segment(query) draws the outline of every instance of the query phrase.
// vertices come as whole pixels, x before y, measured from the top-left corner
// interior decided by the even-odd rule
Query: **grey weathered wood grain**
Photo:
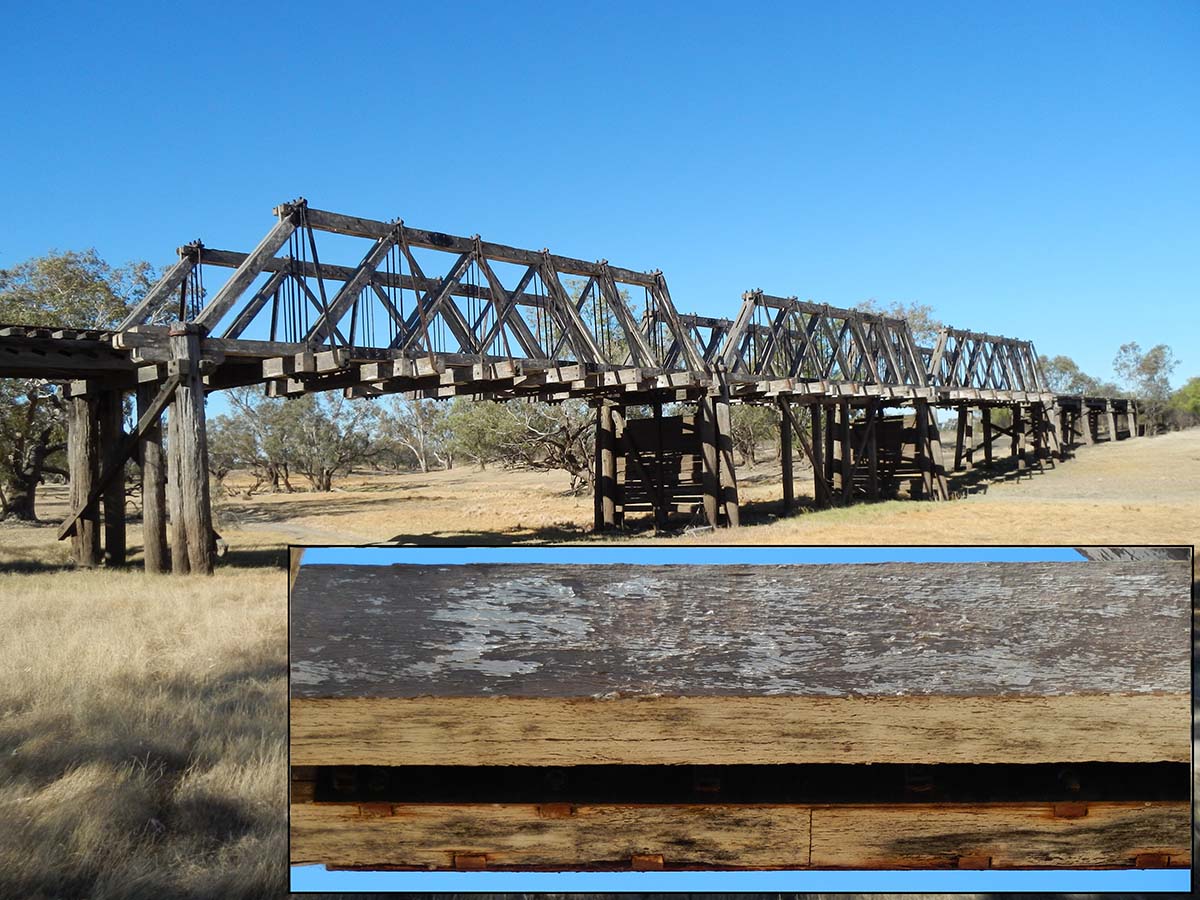
[[[476,565],[462,566],[303,566],[291,597],[292,695],[297,698],[708,696],[893,697],[902,696],[1051,696],[1081,694],[1187,694],[1190,665],[1190,565],[1175,560],[1091,563],[1008,563],[763,566],[636,566]]]

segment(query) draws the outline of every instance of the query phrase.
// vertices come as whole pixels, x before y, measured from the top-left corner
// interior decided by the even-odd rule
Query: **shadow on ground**
[[[286,897],[286,667],[282,652],[265,660],[261,650],[244,654],[211,675],[173,674],[114,680],[68,707],[39,702],[35,708],[6,710],[0,721],[0,819],[0,897],[107,897],[200,899]]]

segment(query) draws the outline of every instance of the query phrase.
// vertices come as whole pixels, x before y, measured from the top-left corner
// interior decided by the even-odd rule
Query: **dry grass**
[[[591,499],[569,494],[566,476],[493,470],[482,473],[461,469],[446,473],[345,479],[336,493],[262,496],[220,501],[220,528],[233,549],[213,579],[150,578],[138,572],[72,572],[66,544],[54,541],[54,526],[0,525],[0,587],[0,897],[193,898],[284,896],[285,892],[285,595],[287,542],[501,542],[590,540]],[[1157,438],[1082,449],[1077,459],[1017,483],[1000,481],[965,500],[942,504],[886,503],[777,518],[779,490],[778,470],[767,464],[742,473],[742,496],[754,527],[656,540],[779,544],[1196,542],[1200,531],[1200,429]],[[49,522],[65,513],[65,491],[51,487],[42,499],[41,513]],[[136,526],[129,533],[135,562],[140,549]]]
[[[0,897],[195,898],[279,896],[285,892],[286,723],[285,574],[281,569],[226,570],[213,579],[150,578],[134,572],[64,572],[0,575],[0,823]],[[3,534],[6,552],[12,550],[12,529]]]

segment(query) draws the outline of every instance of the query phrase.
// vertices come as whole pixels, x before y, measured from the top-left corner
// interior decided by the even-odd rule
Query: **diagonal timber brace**
[[[111,453],[102,470],[100,476],[81,505],[70,513],[59,528],[57,539],[62,540],[72,535],[79,519],[94,508],[108,486],[123,470],[125,463],[136,451],[139,442],[158,422],[163,411],[170,402],[182,379],[179,374],[169,376],[138,420],[135,427]]]

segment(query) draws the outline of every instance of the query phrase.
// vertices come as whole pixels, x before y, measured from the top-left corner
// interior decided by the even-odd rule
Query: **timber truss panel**
[[[378,393],[406,380],[443,373],[448,364],[504,365],[504,371],[476,373],[502,382],[523,371],[577,366],[581,375],[635,371],[640,379],[681,373],[701,382],[707,374],[705,361],[680,323],[662,271],[638,272],[600,261],[592,262],[465,237],[410,227],[401,220],[383,222],[313,209],[302,198],[276,208],[277,223],[250,253],[213,249],[196,242],[180,249],[180,259],[120,326],[139,331],[167,314],[194,322],[225,343],[256,337],[261,344],[286,346],[289,355],[333,353],[334,369],[345,370],[355,361],[397,362],[393,369],[378,371]],[[198,293],[204,265],[233,268],[229,279],[209,298]],[[359,261],[353,266],[331,264],[328,241],[344,252],[350,244],[358,244]],[[281,364],[265,375],[281,378],[314,374],[302,362]],[[426,371],[410,371],[413,360],[426,360]],[[317,381],[316,389],[351,386]],[[610,384],[626,391],[623,379]],[[607,386],[600,376],[593,387]]]
[[[906,320],[768,295],[758,290],[744,294],[742,307],[724,339],[720,360],[732,380],[767,381],[785,379],[801,383],[822,385],[834,382],[866,385],[926,387],[926,371]]]
[[[943,328],[932,351],[928,365],[930,383],[942,388],[1041,394],[1047,391],[1032,342],[951,328]]]

